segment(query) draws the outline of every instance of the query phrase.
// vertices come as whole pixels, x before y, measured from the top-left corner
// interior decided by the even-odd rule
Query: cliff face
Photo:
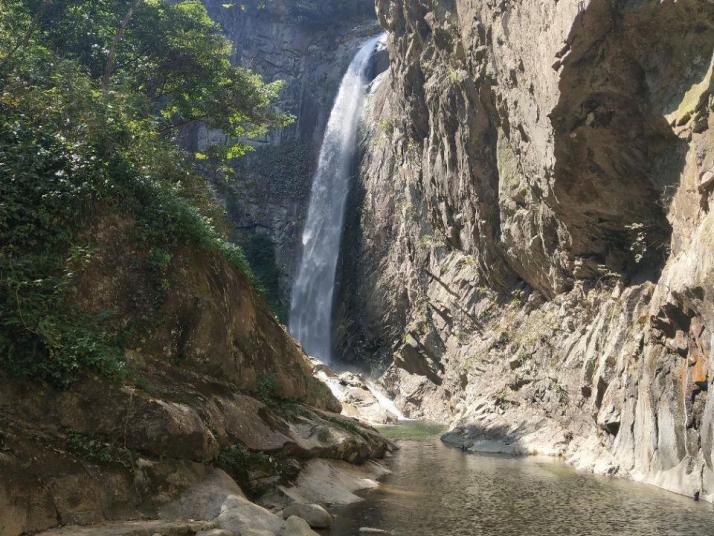
[[[293,124],[255,143],[255,151],[237,162],[238,178],[227,184],[220,178],[214,184],[236,227],[236,238],[245,245],[250,258],[252,251],[261,265],[274,264],[256,272],[259,277],[266,275],[274,279],[263,281],[267,288],[279,286],[274,301],[283,314],[287,312],[292,281],[300,253],[301,233],[309,201],[311,183],[324,130],[343,74],[361,42],[379,31],[372,0],[325,2],[294,2],[287,0],[252,0],[231,4],[216,0],[204,0],[212,18],[222,26],[226,35],[235,45],[234,62],[252,69],[269,81],[284,80],[286,85],[281,94],[280,108],[296,117]],[[187,144],[199,150],[210,138],[221,135],[200,125],[187,134]]]
[[[655,2],[565,1],[484,2],[473,0],[377,0],[378,16],[389,33],[391,68],[374,90],[368,110],[361,175],[361,207],[353,217],[352,285],[342,298],[343,320],[356,334],[340,339],[345,352],[365,357],[384,343],[395,361],[384,377],[409,414],[447,419],[456,429],[447,439],[470,448],[560,454],[581,467],[634,478],[687,494],[699,491],[713,501],[714,398],[707,396],[712,379],[712,336],[714,326],[714,220],[709,207],[714,181],[712,69],[714,42],[714,4],[703,0]]]

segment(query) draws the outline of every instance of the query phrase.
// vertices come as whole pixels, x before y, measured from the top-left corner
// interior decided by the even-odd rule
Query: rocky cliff
[[[582,468],[629,477],[689,495],[697,492],[714,501],[714,398],[707,396],[713,379],[714,287],[714,220],[709,206],[714,185],[714,103],[713,88],[714,3],[702,0],[616,2],[607,0],[577,1],[377,0],[378,16],[389,33],[390,71],[378,80],[367,111],[358,211],[353,212],[349,258],[351,284],[341,297],[344,352],[367,360],[381,345],[393,363],[383,378],[408,414],[447,420],[455,428],[446,440],[474,449],[559,455]]]
[[[232,229],[210,186],[232,200],[224,183],[207,184],[204,166],[218,162],[176,146],[174,132],[186,135],[185,143],[201,150],[205,137],[221,135],[199,125],[210,124],[233,135],[232,151],[243,152],[242,136],[286,123],[274,100],[277,84],[264,84],[252,71],[231,65],[230,47],[199,2],[142,2],[127,0],[107,9],[103,2],[14,2],[0,9],[0,117],[5,128],[0,129],[0,536],[76,534],[97,536],[299,534],[316,536],[309,526],[327,527],[332,519],[320,504],[357,501],[353,491],[371,486],[384,469],[369,459],[383,456],[392,445],[372,429],[340,414],[341,406],[326,385],[314,377],[315,366],[271,311],[244,254],[260,248],[239,248],[228,236]],[[362,3],[262,0],[211,6],[231,14],[260,50],[272,40],[258,21],[295,26],[291,36],[274,36],[278,43],[311,39],[305,25],[337,38],[350,19],[365,12]],[[328,33],[327,21],[345,17]],[[281,61],[292,64],[289,51]]]
[[[280,107],[295,117],[295,122],[284,129],[272,132],[254,143],[255,152],[237,161],[238,179],[227,183],[221,179],[214,181],[215,188],[224,202],[236,229],[236,239],[243,244],[258,276],[269,291],[274,308],[284,316],[289,308],[290,290],[300,253],[301,233],[308,206],[312,176],[315,170],[322,136],[343,74],[362,41],[380,31],[376,20],[373,0],[317,2],[295,2],[288,0],[252,0],[228,4],[218,0],[204,0],[212,18],[222,26],[226,35],[235,45],[234,62],[252,69],[269,81],[284,80],[286,85],[281,94]],[[207,130],[204,125],[196,125],[187,135],[187,144],[199,150],[220,133]]]
[[[282,521],[269,511],[248,501],[263,498],[263,504],[276,510],[297,499],[292,496],[301,492],[301,502],[326,501],[327,495],[310,500],[310,486],[321,486],[320,471],[357,472],[351,465],[382,456],[391,445],[375,432],[339,415],[340,405],[325,385],[312,376],[313,364],[276,320],[247,277],[221,254],[179,237],[177,246],[166,253],[167,261],[158,272],[138,223],[120,212],[100,211],[81,238],[92,253],[92,261],[72,268],[75,273],[67,296],[75,308],[91,317],[111,319],[111,328],[123,342],[126,372],[112,377],[76,370],[77,380],[63,389],[0,371],[0,536],[27,534],[63,525],[94,525],[110,521],[118,524],[82,529],[74,527],[46,534],[128,535],[159,534],[189,535],[219,527],[234,535],[250,528],[271,528],[270,535],[282,530]]]

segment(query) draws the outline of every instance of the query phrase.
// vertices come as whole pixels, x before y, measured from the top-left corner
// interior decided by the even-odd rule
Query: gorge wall
[[[36,377],[43,366],[52,372],[56,354],[35,352],[34,374],[19,374],[4,354],[0,371],[0,536],[84,534],[106,535],[291,533],[290,522],[275,514],[291,503],[342,503],[360,499],[352,492],[375,484],[384,469],[369,460],[383,457],[393,444],[359,422],[340,415],[341,405],[326,385],[314,377],[315,366],[275,316],[259,291],[240,251],[223,238],[232,228],[250,258],[252,252],[277,265],[278,307],[288,294],[291,271],[296,267],[302,218],[308,202],[310,177],[335,90],[359,43],[378,32],[372,1],[317,1],[247,0],[236,3],[205,2],[211,15],[237,44],[235,60],[262,73],[267,78],[288,81],[280,106],[297,116],[294,124],[255,143],[256,153],[237,163],[239,180],[231,183],[209,176],[209,186],[199,174],[176,177],[174,167],[165,169],[188,200],[137,187],[136,199],[118,187],[109,198],[94,202],[86,218],[79,216],[71,251],[62,251],[62,302],[83,322],[94,318],[112,345],[115,370],[98,367],[105,356],[94,339],[67,340],[47,322],[55,347],[73,345],[74,355],[66,360],[68,380],[49,382]],[[199,152],[222,134],[196,122],[182,134],[185,146]],[[223,208],[227,208],[233,225],[223,219]],[[44,243],[39,239],[32,246],[42,251]]]
[[[223,201],[236,228],[236,238],[244,247],[258,276],[269,291],[273,307],[284,317],[289,309],[291,285],[298,265],[302,229],[308,206],[312,176],[315,170],[322,137],[340,81],[360,42],[380,31],[376,20],[373,0],[355,0],[294,2],[289,0],[249,0],[228,4],[219,0],[204,0],[212,19],[221,25],[226,35],[235,45],[234,60],[260,74],[268,81],[282,80],[286,83],[279,102],[280,108],[296,117],[289,127],[270,133],[254,143],[255,151],[236,162],[238,176],[236,181],[214,180],[214,187]],[[219,132],[209,130],[203,125],[197,125],[186,134],[186,144],[198,150],[223,135]]]
[[[160,534],[191,535],[219,527],[237,535],[267,523],[278,533],[283,520],[247,499],[256,500],[275,510],[290,502],[290,488],[300,487],[301,478],[321,470],[358,472],[350,465],[383,455],[391,445],[374,431],[339,415],[340,405],[323,383],[313,377],[313,364],[274,317],[245,274],[221,255],[186,239],[170,250],[165,270],[157,275],[150,243],[137,237],[143,230],[136,221],[119,212],[106,211],[95,219],[82,237],[93,253],[92,263],[74,267],[76,278],[67,298],[83,313],[111,318],[111,326],[124,340],[125,373],[114,378],[81,370],[77,381],[62,388],[18,377],[0,369],[0,536],[31,534],[66,525],[70,527],[41,534]],[[85,530],[73,525],[101,525]],[[327,486],[318,476],[316,486]]]
[[[389,34],[390,70],[376,81],[366,113],[361,174],[347,228],[342,277],[336,324],[340,352],[357,362],[391,363],[383,379],[410,416],[447,420],[455,429],[445,439],[472,449],[559,454],[581,468],[630,477],[689,495],[697,491],[714,501],[714,398],[707,395],[713,378],[714,288],[714,219],[709,206],[714,185],[714,107],[712,69],[714,42],[714,3],[705,0],[655,1],[585,1],[377,0],[378,18]]]

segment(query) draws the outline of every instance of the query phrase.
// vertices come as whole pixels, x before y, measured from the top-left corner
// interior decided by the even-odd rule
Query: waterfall
[[[367,41],[356,54],[343,77],[323,138],[317,170],[313,178],[310,203],[302,239],[302,259],[292,291],[289,327],[291,334],[302,343],[307,353],[327,363],[331,362],[331,322],[336,266],[339,253],[345,206],[350,186],[349,182],[356,151],[357,132],[368,85],[367,72],[371,57],[381,36],[377,36]]]

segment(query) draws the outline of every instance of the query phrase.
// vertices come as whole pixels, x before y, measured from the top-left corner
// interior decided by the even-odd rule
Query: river
[[[437,435],[430,434],[415,440],[406,428],[397,432],[406,438],[398,441],[400,449],[388,462],[392,473],[385,479],[381,488],[367,494],[363,502],[339,508],[330,536],[358,536],[360,527],[379,528],[403,536],[714,536],[714,506],[650,486],[616,478],[601,477],[578,472],[557,460],[469,454],[442,444]]]

